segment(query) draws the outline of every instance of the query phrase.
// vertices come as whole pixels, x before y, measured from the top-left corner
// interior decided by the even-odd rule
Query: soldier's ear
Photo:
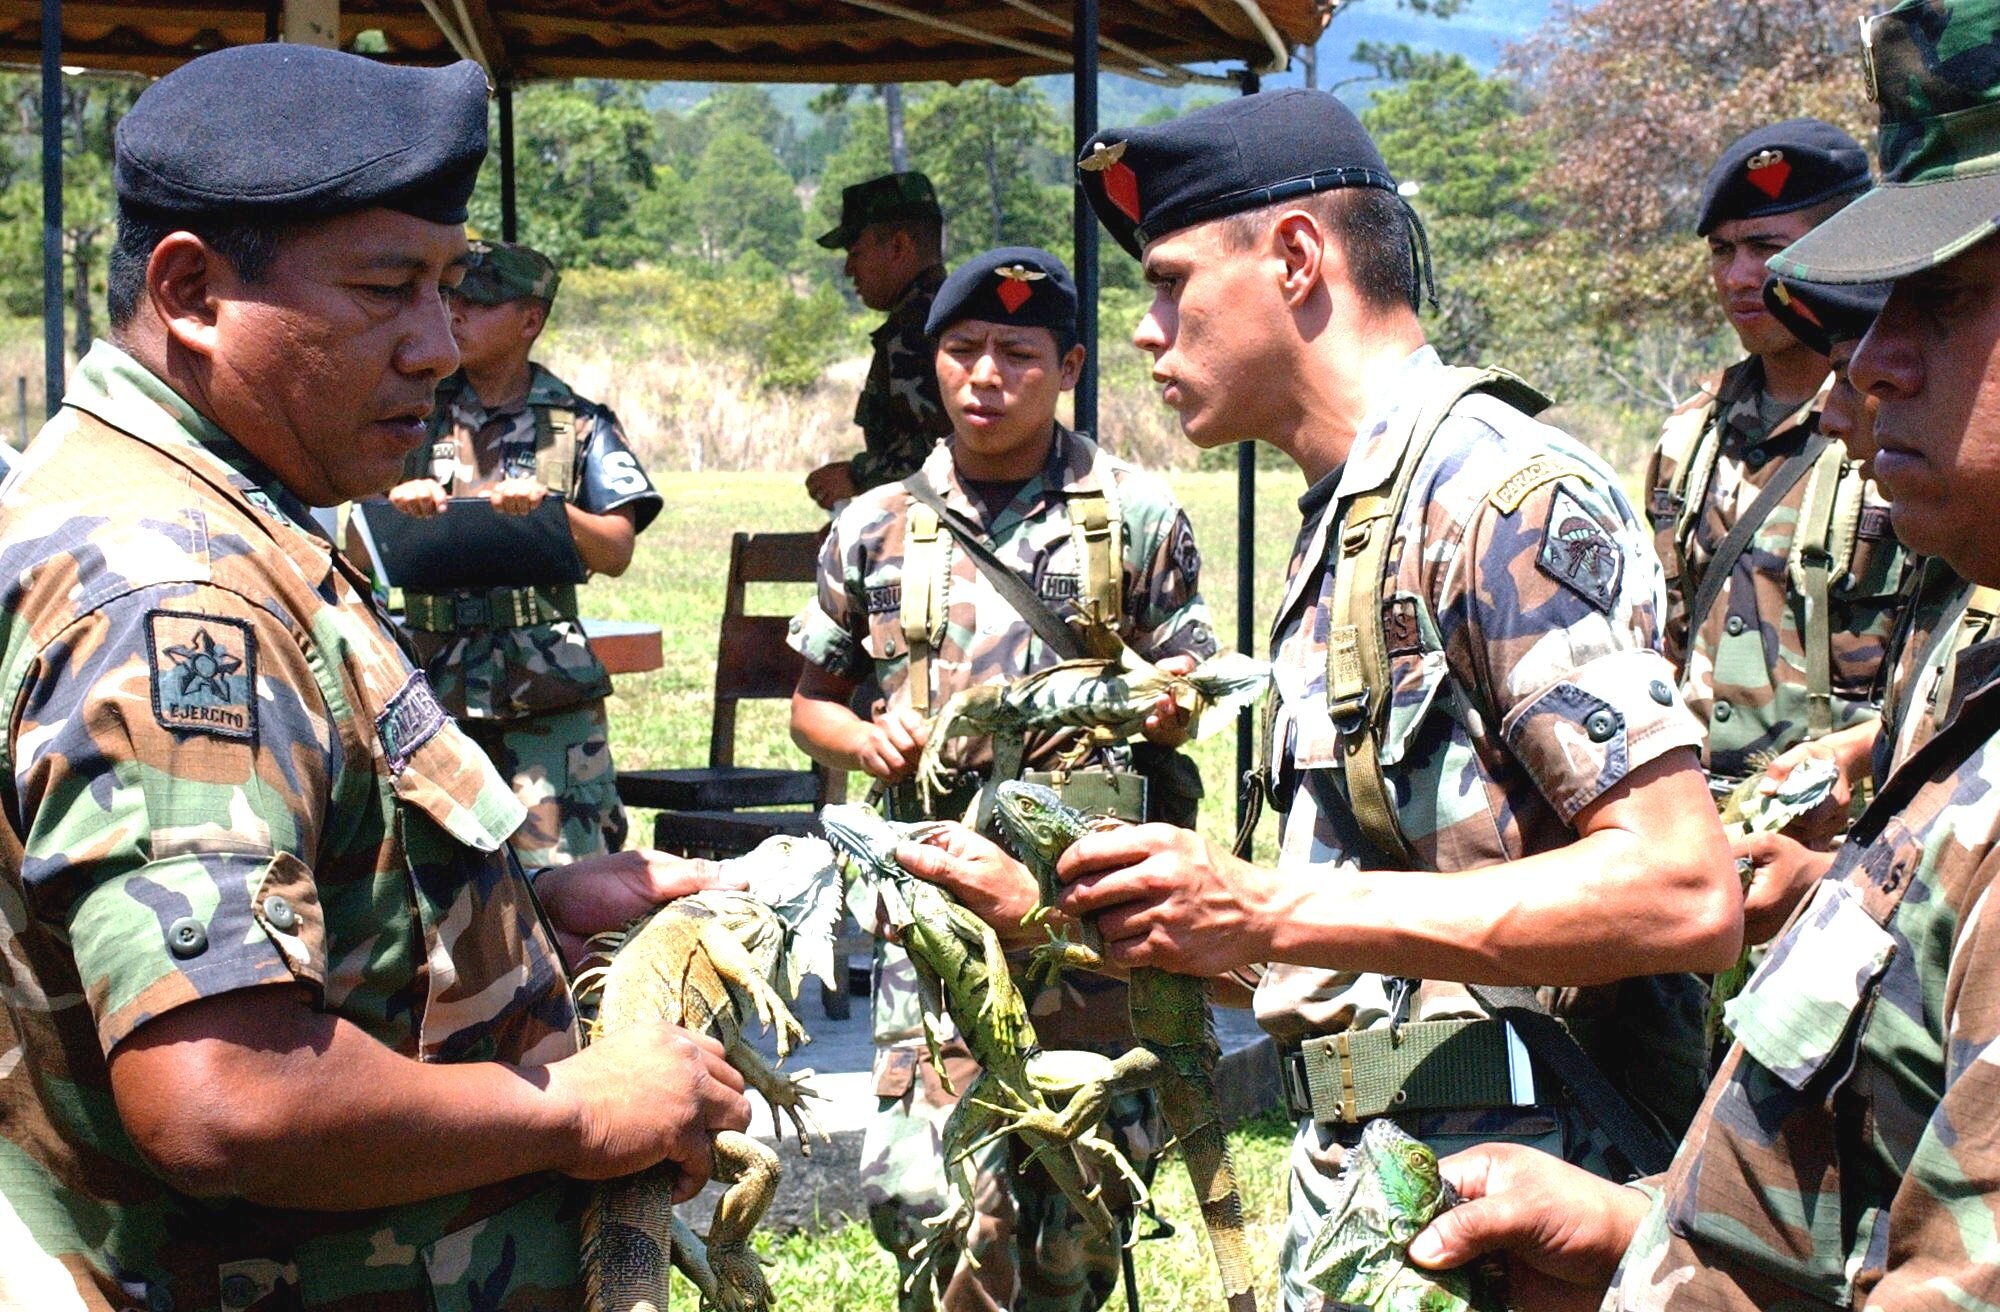
[[[1329,241],[1326,233],[1314,214],[1301,209],[1286,212],[1268,229],[1272,252],[1282,263],[1281,288],[1287,302],[1295,307],[1302,306],[1314,292],[1323,277],[1330,278],[1338,271],[1344,272],[1343,254],[1337,242]]]
[[[1063,356],[1060,362],[1060,386],[1063,391],[1073,390],[1080,380],[1081,373],[1087,354],[1086,348],[1080,343],[1071,347]]]
[[[217,281],[233,276],[226,263],[198,237],[187,231],[177,231],[163,238],[149,257],[145,277],[146,300],[174,345],[206,357],[214,353],[218,311]]]

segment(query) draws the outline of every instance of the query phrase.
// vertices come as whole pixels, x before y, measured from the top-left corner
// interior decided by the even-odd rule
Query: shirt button
[[[1754,466],[1763,464],[1767,457],[1767,451],[1761,447],[1752,447],[1747,450],[1745,457],[1749,464]]]
[[[1725,630],[1729,636],[1738,636],[1743,633],[1745,626],[1743,618],[1738,615],[1730,615],[1726,621]]]
[[[1600,709],[1591,713],[1584,721],[1584,726],[1588,735],[1592,741],[1601,743],[1607,741],[1617,733],[1619,726],[1618,717],[1609,709]]]
[[[1673,701],[1673,692],[1671,688],[1664,680],[1652,680],[1648,690],[1650,695],[1655,702],[1663,706],[1670,706]]]
[[[176,919],[168,926],[167,937],[170,950],[176,957],[184,959],[195,957],[204,952],[208,944],[205,927],[200,920],[190,916]]]
[[[290,931],[297,923],[297,915],[286,899],[280,895],[274,894],[265,898],[262,905],[264,916],[273,927],[282,932]]]
[[[235,1272],[225,1277],[221,1284],[221,1293],[226,1306],[234,1308],[248,1308],[259,1296],[258,1283],[249,1276],[240,1272]]]
[[[1733,714],[1733,707],[1727,701],[1718,701],[1714,707],[1712,717],[1715,721],[1725,722],[1729,720]]]

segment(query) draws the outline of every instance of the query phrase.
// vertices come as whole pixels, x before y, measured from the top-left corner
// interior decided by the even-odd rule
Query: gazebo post
[[[65,388],[64,319],[62,255],[63,198],[61,47],[61,0],[41,0],[41,75],[43,242],[43,299],[46,415],[54,417]]]
[[[515,144],[512,82],[501,82],[497,90],[499,139],[500,195],[502,237],[504,241],[511,242],[518,240],[517,196],[515,170]]]
[[[1073,259],[1078,301],[1078,338],[1088,353],[1074,395],[1074,426],[1078,431],[1098,435],[1098,363],[1099,232],[1096,217],[1081,187],[1073,189]],[[1099,26],[1098,0],[1076,0],[1073,30],[1073,155],[1080,153],[1085,141],[1097,131],[1098,110]]]
[[[1256,495],[1255,484],[1256,442],[1248,441],[1237,443],[1238,502],[1237,525],[1237,649],[1247,654],[1256,651],[1254,570]],[[1252,710],[1244,709],[1238,716],[1236,823],[1240,832],[1248,814],[1249,798],[1239,783],[1254,769],[1256,726]],[[1247,69],[1242,73],[1241,94],[1254,95],[1261,89],[1258,73]],[[1277,696],[1274,690],[1266,695]]]

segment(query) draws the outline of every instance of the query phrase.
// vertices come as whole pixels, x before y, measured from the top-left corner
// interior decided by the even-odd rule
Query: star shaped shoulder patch
[[[1542,572],[1577,594],[1601,612],[1609,612],[1616,597],[1623,561],[1618,545],[1604,525],[1565,488],[1559,485],[1551,497],[1549,514],[1537,563]]]
[[[244,740],[256,739],[255,672],[255,635],[245,620],[157,609],[147,614],[147,642],[152,704],[157,721],[168,730]]]

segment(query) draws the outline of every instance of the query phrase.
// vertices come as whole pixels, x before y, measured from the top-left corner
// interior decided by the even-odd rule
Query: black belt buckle
[[[454,623],[459,628],[489,627],[491,623],[491,606],[488,596],[472,593],[460,593],[452,598]]]

